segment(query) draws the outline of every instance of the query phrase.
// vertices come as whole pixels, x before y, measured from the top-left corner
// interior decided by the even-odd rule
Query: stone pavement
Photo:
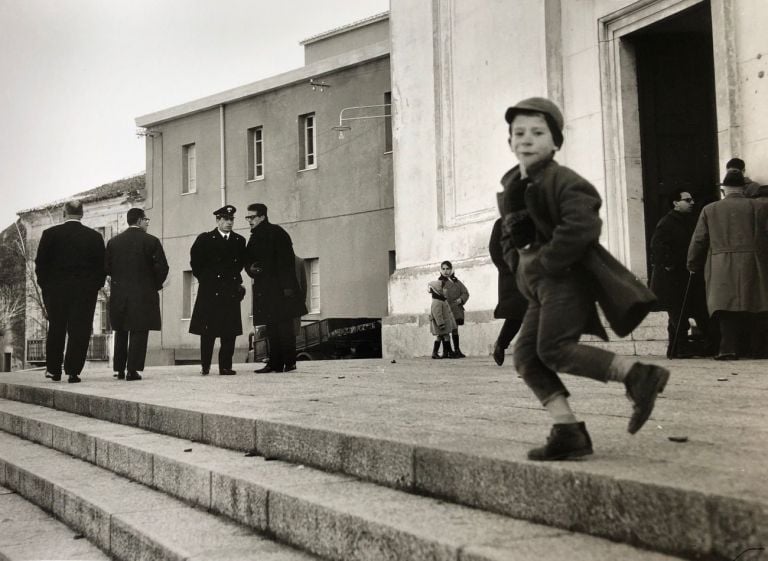
[[[51,383],[38,371],[0,374],[0,397],[30,402],[235,449],[256,450],[259,454],[349,475],[415,493],[431,495],[497,513],[694,558],[732,559],[747,547],[768,543],[768,485],[765,481],[768,435],[764,405],[768,392],[768,362],[750,361],[723,363],[703,359],[671,361],[654,359],[672,370],[672,377],[650,420],[639,434],[631,436],[625,431],[630,409],[621,386],[564,376],[576,414],[588,424],[596,454],[583,461],[537,464],[525,460],[525,450],[544,441],[551,421],[509,365],[499,368],[488,357],[459,360],[416,359],[303,362],[293,374],[252,374],[253,364],[236,365],[237,377],[200,376],[196,366],[148,367],[141,382],[117,382],[107,370],[90,369],[81,384]]]

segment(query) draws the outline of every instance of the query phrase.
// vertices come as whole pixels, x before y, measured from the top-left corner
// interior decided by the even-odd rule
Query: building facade
[[[283,74],[138,118],[135,122],[147,132],[147,213],[152,219],[150,232],[162,239],[171,271],[162,296],[163,329],[157,345],[150,345],[149,363],[181,363],[199,360],[199,337],[188,332],[197,286],[190,269],[189,250],[197,235],[215,228],[213,211],[227,203],[236,206],[235,231],[247,237],[246,206],[259,201],[268,207],[270,221],[282,225],[292,237],[295,253],[305,259],[309,284],[307,320],[334,318],[382,318],[388,315],[387,286],[394,260],[394,236],[388,16],[384,14],[303,41],[306,66]],[[244,333],[250,330],[251,292],[249,288],[241,310]],[[237,338],[235,362],[245,360],[246,336]],[[249,279],[243,272],[244,284],[250,288]]]
[[[24,363],[28,366],[45,364],[45,342],[47,331],[47,322],[43,314],[41,293],[34,274],[34,263],[40,239],[44,230],[63,221],[63,204],[69,200],[80,200],[83,204],[84,215],[81,223],[101,233],[106,243],[110,238],[127,229],[126,214],[131,207],[143,208],[145,193],[145,174],[141,174],[101,186],[46,205],[24,210],[17,213],[24,227],[25,235],[23,252],[26,263],[26,285],[25,344]],[[107,363],[112,357],[113,339],[109,316],[109,280],[99,292],[94,318],[91,342],[88,352],[88,362]]]
[[[440,261],[449,258],[471,294],[461,345],[465,352],[487,355],[499,329],[491,314],[496,302],[496,273],[489,261],[487,247],[492,224],[498,214],[496,202],[500,176],[517,162],[508,149],[504,109],[529,96],[548,96],[562,107],[565,118],[565,145],[556,158],[591,181],[602,195],[603,244],[641,279],[648,278],[648,242],[658,220],[669,208],[672,190],[684,186],[702,204],[716,199],[725,161],[736,155],[746,160],[748,174],[764,184],[768,176],[768,77],[767,4],[762,0],[518,0],[513,3],[494,0],[416,2],[392,0],[390,14],[394,116],[396,271],[389,282],[389,312],[383,327],[385,356],[428,354],[426,282],[438,274]],[[625,353],[664,353],[664,319],[653,313],[631,338],[608,344]]]

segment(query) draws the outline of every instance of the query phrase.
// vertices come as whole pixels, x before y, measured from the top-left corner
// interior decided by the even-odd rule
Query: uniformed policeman
[[[241,276],[245,251],[245,238],[232,231],[236,208],[231,205],[226,205],[213,213],[216,218],[216,228],[211,231],[200,234],[191,247],[191,266],[193,275],[197,278],[199,285],[189,329],[189,333],[201,335],[201,353],[202,375],[208,375],[210,368],[216,336],[220,338],[219,367],[219,375],[233,375],[237,373],[231,368],[236,337],[242,334],[240,303],[245,294]]]

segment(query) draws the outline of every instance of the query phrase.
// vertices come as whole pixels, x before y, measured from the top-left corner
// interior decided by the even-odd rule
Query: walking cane
[[[682,322],[683,318],[683,313],[685,312],[687,300],[693,274],[694,273],[689,271],[689,275],[685,290],[678,321],[676,326],[671,348],[671,354],[674,356],[677,346],[679,335],[680,326]]]

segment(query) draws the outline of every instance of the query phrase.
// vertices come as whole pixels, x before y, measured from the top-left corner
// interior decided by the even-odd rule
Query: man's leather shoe
[[[633,435],[640,430],[647,420],[653,410],[657,395],[663,392],[670,375],[669,371],[659,366],[640,363],[636,363],[630,370],[625,380],[626,395],[633,403],[633,411],[628,426],[628,432]]]
[[[80,383],[81,381],[80,377],[77,375],[71,375],[69,376],[68,377],[68,383]]]
[[[721,361],[729,361],[738,360],[738,357],[736,353],[720,353],[720,354],[715,355],[714,360]]]
[[[236,373],[237,372],[231,369],[220,369],[219,374],[220,375],[235,375]]]
[[[125,377],[126,380],[129,381],[141,380],[142,376],[137,372],[135,372],[129,371]]]
[[[45,377],[52,380],[53,381],[57,382],[61,380],[61,374],[53,374],[49,372],[45,372]]]
[[[202,367],[201,371],[201,375],[204,376],[208,375],[210,370],[209,367]]]
[[[296,363],[293,363],[293,364],[285,366],[283,372],[288,372],[297,370],[297,368]]]
[[[124,371],[117,371],[113,376],[117,378],[119,380],[124,380],[126,377],[126,375]]]
[[[271,373],[280,372],[283,370],[278,370],[274,369],[269,365],[267,365],[259,369],[254,370],[254,373]]]
[[[532,449],[528,453],[528,458],[537,461],[548,461],[565,460],[589,455],[593,453],[592,443],[583,421],[578,423],[554,424],[544,446]]]
[[[498,366],[502,366],[504,362],[505,358],[505,350],[497,344],[495,344],[492,355],[494,360]]]

